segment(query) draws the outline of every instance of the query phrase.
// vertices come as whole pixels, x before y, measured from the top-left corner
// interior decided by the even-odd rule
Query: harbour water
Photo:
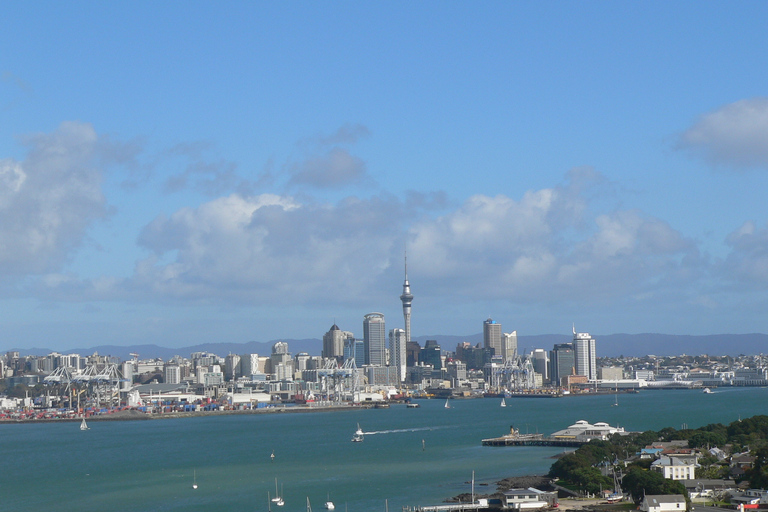
[[[383,510],[400,510],[402,506],[433,505],[468,490],[473,470],[478,494],[495,490],[494,482],[504,477],[546,473],[558,448],[527,447],[503,448],[481,446],[481,439],[504,435],[513,424],[522,433],[550,433],[582,419],[592,422],[603,421],[632,430],[696,427],[712,423],[725,423],[768,412],[768,388],[719,388],[709,395],[696,390],[641,391],[637,394],[619,394],[617,407],[614,395],[548,399],[526,398],[506,399],[507,407],[500,407],[500,399],[451,400],[451,409],[438,400],[421,400],[419,409],[395,405],[388,409],[368,409],[300,414],[257,414],[144,421],[89,422],[90,430],[80,431],[78,423],[0,424],[0,452],[4,461],[0,477],[0,510],[19,511],[267,511],[267,492],[274,496],[276,477],[285,501],[284,507],[271,507],[274,512],[305,511],[308,496],[314,510],[321,510],[328,494],[338,510],[355,512]],[[366,434],[363,443],[349,442],[358,422]],[[193,472],[198,488],[193,490]]]

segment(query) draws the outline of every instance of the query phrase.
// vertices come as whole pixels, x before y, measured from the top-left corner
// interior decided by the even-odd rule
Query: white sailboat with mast
[[[277,506],[282,506],[284,505],[284,501],[279,492],[278,491],[278,485],[277,478],[275,478],[276,493],[276,497],[272,498],[271,502],[275,504]]]

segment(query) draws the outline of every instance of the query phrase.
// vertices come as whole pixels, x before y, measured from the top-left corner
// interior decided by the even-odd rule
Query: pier
[[[507,435],[495,438],[483,439],[482,446],[546,446],[569,447],[580,447],[588,441],[581,441],[573,439],[566,439],[540,435],[541,434],[532,434],[528,435]]]
[[[454,504],[433,506],[419,507],[408,509],[408,512],[459,512],[473,510],[487,510],[489,505],[485,504],[486,505],[464,503],[462,504]]]

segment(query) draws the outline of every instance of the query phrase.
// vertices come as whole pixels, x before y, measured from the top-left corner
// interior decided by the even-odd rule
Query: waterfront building
[[[624,433],[624,427],[613,427],[604,422],[599,422],[591,424],[584,420],[578,420],[575,424],[571,425],[565,429],[553,433],[551,437],[563,440],[571,440],[588,442],[593,439],[606,440],[612,435],[618,433]]]
[[[326,358],[335,358],[340,359],[344,357],[344,346],[346,339],[354,337],[353,333],[347,331],[343,331],[334,323],[327,333],[325,333],[323,337],[322,356]]]
[[[483,331],[484,347],[494,349],[494,355],[504,356],[502,349],[502,325],[493,320],[489,317],[483,324]]]
[[[598,377],[600,380],[615,381],[622,380],[624,377],[624,373],[623,368],[619,367],[600,367],[598,370]]]
[[[407,254],[405,257],[405,277],[403,287],[403,292],[400,297],[402,303],[405,329],[404,330],[405,341],[407,342],[411,341],[411,304],[414,297],[411,293],[407,272]]]
[[[518,353],[518,348],[517,333],[515,330],[510,333],[503,333],[502,338],[502,355],[505,361],[516,358]]]
[[[597,379],[596,355],[596,343],[595,339],[591,337],[589,333],[577,333],[574,326],[573,333],[573,342],[576,374],[586,376],[588,380],[592,381]]]
[[[388,366],[366,365],[364,368],[364,373],[370,386],[398,386],[401,384],[398,380],[396,368]]]
[[[396,328],[389,331],[389,340],[390,366],[396,368],[398,380],[399,382],[403,382],[405,378],[406,360],[406,331],[403,329]]]
[[[386,340],[387,340],[384,315],[382,313],[374,312],[365,315],[363,325],[365,352],[365,359],[364,364],[382,366],[386,364]]]
[[[561,385],[562,378],[573,374],[575,363],[574,351],[572,343],[565,343],[563,344],[555,344],[550,354],[550,380],[557,385]]]

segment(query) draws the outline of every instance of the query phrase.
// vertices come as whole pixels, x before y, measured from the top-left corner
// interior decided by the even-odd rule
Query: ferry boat
[[[359,422],[357,425],[357,429],[353,435],[352,439],[350,440],[353,442],[362,442],[364,439],[364,433],[360,427]]]

